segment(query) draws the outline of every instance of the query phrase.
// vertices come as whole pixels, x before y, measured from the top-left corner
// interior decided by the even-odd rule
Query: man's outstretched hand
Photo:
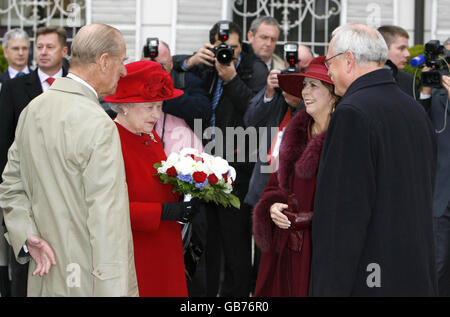
[[[56,267],[56,264],[54,252],[48,242],[39,237],[35,235],[31,235],[27,240],[26,245],[31,256],[36,263],[36,270],[31,274],[35,275],[38,274],[42,277],[44,274],[48,274],[50,269],[52,265]]]

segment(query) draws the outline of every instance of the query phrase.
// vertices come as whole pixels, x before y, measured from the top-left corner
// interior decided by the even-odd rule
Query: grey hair
[[[384,39],[380,32],[365,25],[359,24],[346,24],[335,29],[332,34],[333,48],[334,54],[345,53],[343,52],[350,51],[354,54],[356,62],[361,65],[366,65],[370,62],[376,62],[379,64],[383,64],[387,61],[388,48]]]
[[[7,48],[8,44],[8,41],[12,39],[21,39],[29,41],[29,37],[27,33],[22,29],[16,28],[14,28],[5,33],[2,44],[3,48]]]
[[[72,41],[70,61],[71,66],[83,65],[91,63],[95,63],[100,56],[105,53],[108,53],[112,56],[116,57],[120,55],[121,49],[121,43],[119,39],[121,36],[120,30],[105,24],[93,24],[82,27]]]
[[[136,104],[134,103],[109,103],[110,108],[116,113],[120,113],[123,114],[124,112],[121,106],[132,107]]]
[[[263,23],[270,25],[275,25],[278,29],[278,30],[281,34],[281,28],[277,20],[274,18],[270,16],[260,16],[252,21],[251,25],[249,30],[254,34],[256,33],[260,25]]]
[[[443,45],[445,46],[450,44],[450,37],[446,39]]]

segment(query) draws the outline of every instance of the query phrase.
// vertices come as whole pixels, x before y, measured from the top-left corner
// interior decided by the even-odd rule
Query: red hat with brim
[[[137,61],[125,65],[128,74],[124,77],[120,78],[115,94],[104,97],[105,102],[118,103],[139,103],[160,101],[177,98],[185,93],[181,90],[175,89],[170,74],[165,71],[160,64],[152,61]]]
[[[285,74],[278,74],[278,79],[280,88],[287,93],[293,95],[302,99],[302,95],[303,83],[305,77],[313,78],[332,84],[334,84],[330,77],[328,75],[328,70],[324,63],[327,56],[320,56],[313,59],[307,67],[305,72],[301,73]]]

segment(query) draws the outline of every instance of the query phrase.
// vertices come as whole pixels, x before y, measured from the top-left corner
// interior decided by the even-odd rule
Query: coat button
[[[149,141],[145,141],[144,145],[145,143],[145,146],[149,146],[150,145]]]

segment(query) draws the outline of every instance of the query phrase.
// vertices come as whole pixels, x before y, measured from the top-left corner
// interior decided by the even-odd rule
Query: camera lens
[[[233,53],[232,49],[228,48],[220,48],[217,50],[216,57],[220,64],[228,65],[230,64],[233,58]]]

